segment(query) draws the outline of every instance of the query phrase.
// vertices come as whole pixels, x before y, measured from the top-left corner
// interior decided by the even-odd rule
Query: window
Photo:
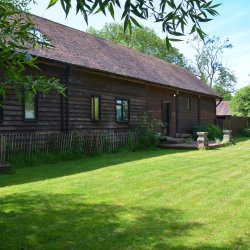
[[[91,120],[94,121],[100,121],[101,119],[101,97],[99,96],[92,96],[91,99]]]
[[[37,120],[37,96],[32,93],[30,93],[26,95],[23,105],[23,116],[24,120],[33,121],[33,120]]]
[[[187,109],[190,110],[191,110],[191,101],[190,97],[187,97]]]
[[[116,121],[120,122],[123,121],[129,121],[130,117],[130,109],[129,100],[125,99],[121,99],[117,98],[116,101]]]

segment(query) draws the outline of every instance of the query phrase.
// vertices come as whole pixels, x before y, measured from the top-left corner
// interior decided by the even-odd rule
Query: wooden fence
[[[57,154],[63,152],[77,151],[86,154],[91,154],[99,152],[110,153],[118,149],[128,148],[132,144],[135,142],[137,136],[136,132],[132,131],[107,131],[85,130],[87,131],[77,132],[64,133],[52,134],[47,133],[39,134],[8,134],[0,135],[0,162],[4,162],[9,161],[13,159],[17,156],[29,157],[37,153],[42,154],[46,154],[50,153]]]
[[[232,130],[233,135],[237,135],[242,134],[245,128],[247,128],[248,124],[248,119],[243,117],[239,117],[231,116],[223,119],[221,118],[217,118],[217,123],[220,128],[224,130]]]

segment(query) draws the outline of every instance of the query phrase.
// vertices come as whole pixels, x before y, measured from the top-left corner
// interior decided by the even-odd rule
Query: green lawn
[[[77,161],[15,169],[15,173],[0,176],[0,249],[48,250],[61,249],[158,249],[250,249],[250,196],[249,192],[250,176],[250,140],[241,139],[235,145],[215,150],[201,151],[155,150],[134,153],[126,152],[95,157]]]

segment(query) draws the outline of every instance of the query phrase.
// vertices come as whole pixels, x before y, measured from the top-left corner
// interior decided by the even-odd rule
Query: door
[[[168,135],[169,137],[170,133],[171,117],[171,103],[167,102],[163,102],[162,105],[162,115],[163,131],[162,130],[163,134],[164,135]]]

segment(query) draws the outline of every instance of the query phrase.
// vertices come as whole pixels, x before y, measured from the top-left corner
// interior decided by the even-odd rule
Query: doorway
[[[165,135],[169,136],[170,134],[171,115],[171,103],[167,102],[163,102],[162,105],[162,116],[163,130],[162,128],[163,135]]]

